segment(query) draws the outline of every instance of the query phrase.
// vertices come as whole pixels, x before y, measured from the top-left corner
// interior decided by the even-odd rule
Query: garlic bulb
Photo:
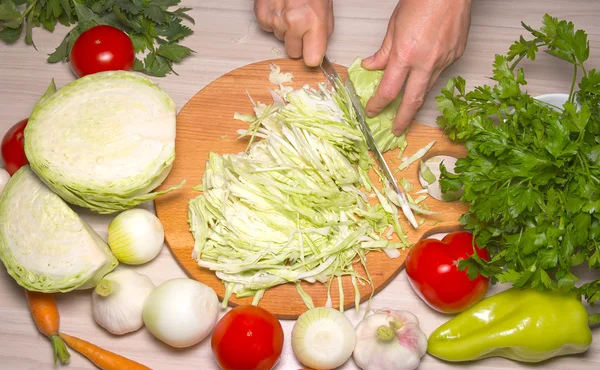
[[[361,368],[367,370],[412,370],[418,368],[422,356],[426,353],[427,345],[427,338],[420,328],[417,317],[410,312],[386,309],[381,309],[368,316],[359,323],[356,328],[357,340],[353,355],[355,363]]]
[[[121,269],[108,274],[99,282],[94,291],[92,297],[92,311],[93,317],[97,324],[113,334],[120,335],[139,330],[143,325],[142,310],[147,297],[154,290],[155,286],[151,280],[146,276],[131,270],[125,269]]]

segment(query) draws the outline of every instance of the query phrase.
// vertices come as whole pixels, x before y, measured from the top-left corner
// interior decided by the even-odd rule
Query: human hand
[[[375,54],[363,61],[363,67],[370,69],[386,69],[375,94],[368,102],[366,108],[367,116],[375,116],[397,97],[404,85],[404,94],[392,127],[393,134],[400,135],[406,129],[424,102],[427,95],[443,71],[463,54],[466,44],[470,24],[471,0],[400,0],[391,17],[386,35],[380,48]]]
[[[309,66],[319,66],[326,52],[328,39],[334,30],[333,0],[255,0],[254,10],[259,24],[263,30],[274,33],[278,39],[285,42],[285,48],[289,57],[294,58],[304,57],[305,64]]]

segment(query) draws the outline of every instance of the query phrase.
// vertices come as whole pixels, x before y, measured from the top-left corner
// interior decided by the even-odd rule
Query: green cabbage
[[[64,201],[41,182],[28,166],[24,166],[15,173],[0,197],[0,257],[8,272],[21,286],[31,291],[50,292],[65,292],[73,290],[90,288],[96,285],[104,275],[114,269],[118,263],[107,245],[95,231],[72,210]]]
[[[176,105],[169,96],[149,79],[133,72],[115,71],[89,75],[68,84],[57,91],[53,83],[34,108],[25,131],[25,152],[33,170],[47,186],[69,203],[88,208],[99,213],[113,213],[133,207],[167,192],[149,193],[162,183],[170,171],[175,157]]]
[[[392,124],[401,101],[401,95],[400,95],[376,116],[371,118],[366,116],[366,121],[380,150],[385,152],[399,148],[403,148],[406,144],[405,138],[406,132],[400,136],[396,136],[391,133]],[[377,88],[383,77],[384,70],[368,70],[362,67],[362,60],[360,57],[355,59],[348,69],[348,76],[363,106],[365,106],[370,98],[374,95]]]

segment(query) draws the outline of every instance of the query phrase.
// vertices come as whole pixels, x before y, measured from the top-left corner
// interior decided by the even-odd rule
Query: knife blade
[[[332,87],[337,90],[344,89],[347,93],[349,97],[358,122],[368,148],[370,150],[380,169],[391,186],[398,196],[402,211],[413,227],[417,228],[418,224],[406,197],[405,193],[401,190],[398,184],[384,158],[366,122],[364,109],[357,95],[353,85],[348,77],[344,84],[327,56],[324,56],[323,61],[319,67]]]

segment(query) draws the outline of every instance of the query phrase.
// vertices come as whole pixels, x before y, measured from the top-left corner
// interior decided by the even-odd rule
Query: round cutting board
[[[325,80],[319,68],[307,68],[302,60],[276,59],[247,65],[226,74],[208,85],[194,96],[183,108],[177,118],[176,147],[176,158],[171,172],[159,189],[164,189],[186,180],[183,188],[158,198],[155,202],[157,214],[164,226],[166,243],[181,266],[190,276],[212,287],[221,299],[224,293],[224,286],[212,271],[198,266],[192,255],[194,240],[189,230],[188,217],[188,200],[201,194],[191,188],[201,183],[204,169],[210,152],[221,154],[243,152],[248,142],[244,139],[238,140],[237,130],[247,128],[246,123],[232,119],[235,112],[252,114],[252,106],[248,94],[256,101],[271,103],[269,89],[277,88],[269,82],[270,62],[280,66],[282,72],[291,72],[294,76],[293,87],[298,88],[305,84],[315,85]],[[458,202],[448,203],[429,198],[424,202],[439,215],[425,217],[425,223],[415,230],[403,220],[402,225],[410,242],[414,243],[422,237],[433,233],[451,231],[459,228],[458,219],[466,210],[466,206]],[[408,146],[404,155],[411,155],[431,141],[437,140],[427,157],[444,154],[460,157],[465,155],[464,148],[454,144],[443,135],[441,130],[413,122],[407,136]],[[284,284],[266,291],[259,305],[282,319],[295,319],[307,309],[293,284]],[[373,281],[374,294],[382,289],[401,270],[407,253],[405,249],[399,258],[391,259],[381,252],[372,252],[367,255],[367,267]],[[327,298],[327,284],[302,282],[302,287],[312,298],[315,306],[324,306]],[[418,175],[419,163],[415,162],[406,170],[395,175],[405,177],[411,182],[415,191],[420,190]],[[354,306],[354,288],[349,277],[342,278],[345,309]],[[333,307],[339,308],[339,294],[338,281],[334,281],[331,288]],[[398,167],[397,150],[384,154],[392,170]],[[367,284],[359,285],[361,301],[369,299],[373,289]],[[250,304],[253,298],[237,299],[233,294],[229,305]],[[337,65],[338,74],[345,78],[347,68]],[[361,264],[356,264],[356,269],[361,275],[366,276]],[[378,181],[373,172],[372,179]]]

